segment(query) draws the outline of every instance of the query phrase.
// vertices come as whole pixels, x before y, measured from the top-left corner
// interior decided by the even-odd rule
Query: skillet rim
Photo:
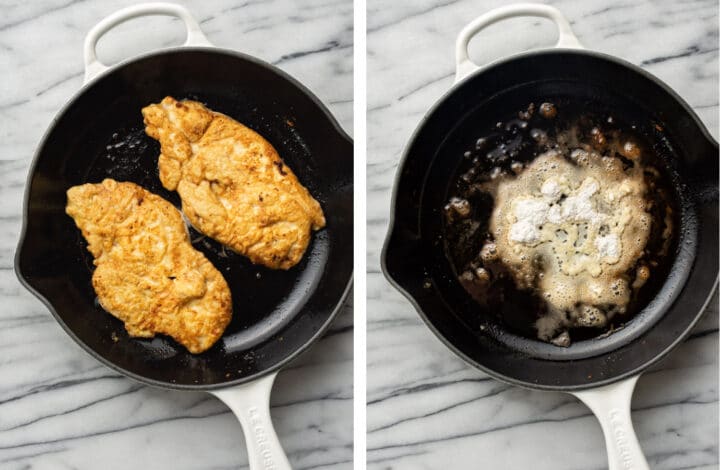
[[[427,122],[452,94],[457,92],[461,85],[478,75],[494,67],[534,56],[570,54],[568,55],[586,56],[607,61],[627,68],[656,84],[682,107],[705,139],[713,146],[717,148],[718,144],[692,107],[676,92],[663,81],[642,68],[621,58],[604,53],[587,49],[559,48],[545,48],[510,55],[491,62],[481,67],[452,84],[450,88],[437,99],[419,121],[405,145],[394,176],[388,225],[380,257],[381,270],[388,282],[408,300],[425,324],[440,341],[452,352],[470,366],[504,383],[534,390],[570,392],[596,388],[611,384],[641,373],[659,362],[685,339],[702,317],[707,307],[718,288],[720,273],[716,273],[711,287],[699,310],[683,331],[667,346],[650,360],[639,366],[612,377],[586,384],[566,385],[539,384],[517,379],[493,370],[467,356],[441,333],[429,319],[414,296],[394,277],[387,265],[391,241],[397,230],[396,223],[398,188],[404,168],[409,160],[410,150]],[[551,362],[564,362],[557,360],[547,360]]]
[[[266,69],[283,79],[307,97],[325,116],[332,128],[342,140],[353,148],[353,141],[337,120],[315,94],[288,73],[273,65],[260,59],[234,50],[213,46],[179,46],[151,51],[125,59],[101,72],[85,83],[63,104],[46,129],[35,149],[32,160],[29,166],[24,188],[22,212],[22,223],[13,263],[14,271],[21,285],[25,288],[46,306],[56,321],[73,341],[94,358],[106,366],[135,381],[158,388],[189,391],[211,391],[223,389],[251,382],[281,369],[305,352],[323,336],[344,306],[353,284],[354,275],[352,271],[334,307],[327,318],[303,344],[273,366],[244,377],[212,384],[187,384],[168,382],[145,377],[122,368],[85,344],[63,320],[49,299],[38,292],[21,270],[20,266],[26,238],[29,215],[30,184],[35,174],[41,152],[50,136],[57,126],[58,122],[78,99],[107,75],[117,72],[123,68],[142,60],[179,53],[192,52],[208,53],[228,56],[233,59],[247,61]]]

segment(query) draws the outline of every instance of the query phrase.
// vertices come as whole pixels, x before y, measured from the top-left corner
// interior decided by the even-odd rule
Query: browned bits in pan
[[[534,113],[535,109],[535,105],[534,103],[530,103],[525,111],[522,111],[518,112],[518,117],[521,119],[526,121],[531,119]]]
[[[571,343],[569,333],[568,331],[564,331],[559,335],[552,340],[551,343],[557,346],[564,347],[569,347]]]
[[[488,139],[486,138],[482,138],[477,139],[475,146],[476,150],[482,150],[486,148],[488,144]]]
[[[480,283],[486,283],[490,281],[490,273],[484,268],[480,267],[475,270],[475,275]]]
[[[557,114],[557,108],[553,103],[545,102],[539,106],[539,112],[541,116],[547,119],[551,119],[555,118]]]
[[[637,269],[635,275],[635,279],[632,286],[634,289],[638,289],[644,285],[648,281],[650,277],[650,268],[646,265],[640,265]],[[657,265],[657,263],[653,263],[651,260],[650,264],[654,264]]]
[[[465,199],[453,197],[450,201],[444,208],[446,215],[450,221],[458,219],[467,218],[471,213],[471,208],[470,203]]]
[[[548,137],[546,132],[542,130],[538,129],[531,129],[530,134],[531,138],[537,142],[539,144],[543,145],[547,143],[548,141]]]
[[[485,262],[493,261],[497,259],[497,252],[495,243],[491,242],[487,242],[482,248],[480,254],[481,259]]]
[[[607,141],[606,137],[598,127],[595,127],[591,129],[592,146],[599,150],[603,148],[606,145]]]
[[[635,142],[631,141],[624,142],[622,149],[622,155],[628,159],[635,160],[639,158],[641,153],[639,146]]]

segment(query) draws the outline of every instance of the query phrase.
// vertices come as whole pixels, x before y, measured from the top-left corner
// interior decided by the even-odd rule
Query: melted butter
[[[623,311],[630,300],[631,291],[626,273],[639,259],[648,240],[651,223],[650,215],[645,211],[645,183],[640,166],[625,170],[619,159],[577,149],[571,153],[573,162],[566,160],[559,152],[552,150],[539,156],[517,176],[503,175],[488,185],[494,195],[495,205],[490,221],[490,228],[500,258],[510,270],[520,288],[536,288],[547,304],[549,314],[536,323],[540,338],[548,340],[563,326],[568,324],[594,326],[607,322],[603,311]]]

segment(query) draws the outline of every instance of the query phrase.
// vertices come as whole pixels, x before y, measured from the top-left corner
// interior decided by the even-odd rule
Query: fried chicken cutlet
[[[129,336],[149,338],[158,333],[169,335],[193,353],[200,353],[208,349],[220,338],[231,319],[232,307],[230,290],[221,273],[198,251],[193,248],[180,212],[169,202],[133,183],[105,179],[102,183],[74,186],[67,191],[68,202],[65,211],[72,217],[86,239],[96,267],[92,277],[92,283],[100,303],[104,309],[125,323]]]
[[[142,109],[147,135],[159,141],[161,146],[158,165],[161,182],[167,189],[177,191],[182,199],[182,210],[196,229],[256,263],[275,269],[289,269],[300,261],[310,241],[312,230],[318,230],[325,226],[325,219],[320,205],[285,164],[271,144],[256,132],[227,116],[213,111],[194,101],[177,101],[171,97],[166,97],[158,104],[152,104]]]

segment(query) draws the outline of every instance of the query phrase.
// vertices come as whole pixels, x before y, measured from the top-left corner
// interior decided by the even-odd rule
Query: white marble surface
[[[461,28],[474,17],[504,2],[489,0],[467,0],[395,2],[368,0],[368,251],[368,469],[520,469],[585,470],[608,468],[600,427],[587,408],[569,395],[529,391],[501,384],[466,366],[437,340],[420,319],[408,302],[386,282],[379,270],[379,256],[387,225],[392,180],[404,145],[424,113],[452,84],[454,72],[454,41]],[[584,46],[625,58],[665,80],[691,104],[717,139],[718,131],[718,6],[716,0],[690,1],[588,1],[566,0],[553,2],[569,19]],[[718,312],[716,299],[690,338],[659,365],[641,377],[633,403],[633,416],[640,441],[652,469],[718,469]],[[535,20],[514,20],[489,29],[471,44],[471,54],[479,63],[528,48],[553,44],[556,37],[552,24]]]
[[[95,469],[99,468],[200,469],[245,468],[247,460],[240,426],[225,406],[208,394],[165,391],[139,385],[98,364],[67,337],[44,306],[21,287],[13,272],[13,257],[19,233],[22,195],[27,169],[38,141],[60,107],[81,87],[83,71],[81,50],[85,33],[101,18],[133,2],[125,1],[42,0],[33,2],[2,0],[0,4],[0,132],[3,144],[0,148],[0,341],[0,469]],[[352,127],[352,1],[284,0],[239,2],[218,0],[187,3],[210,40],[219,46],[235,49],[276,64],[313,90],[349,131]],[[352,469],[352,305],[347,305],[325,338],[278,376],[272,399],[274,423],[294,468]],[[159,17],[127,23],[100,42],[100,58],[112,62],[153,48],[181,43],[185,32],[179,21]]]

